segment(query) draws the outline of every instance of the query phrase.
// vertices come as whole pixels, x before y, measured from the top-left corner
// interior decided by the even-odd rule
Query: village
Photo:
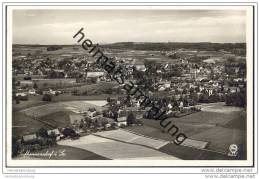
[[[81,137],[94,134],[98,132],[124,129],[145,134],[140,130],[153,126],[155,118],[149,112],[149,107],[141,107],[140,101],[128,95],[121,85],[112,80],[111,76],[96,64],[94,58],[90,55],[83,52],[80,46],[40,46],[13,45],[12,71],[13,75],[13,136],[13,157],[27,151],[40,150],[54,146],[61,140],[76,140]],[[186,117],[203,113],[204,108],[211,109],[210,105],[215,104],[223,109],[228,108],[243,110],[246,106],[246,67],[245,52],[243,44],[234,44],[229,47],[219,45],[217,49],[194,48],[152,49],[144,50],[150,45],[140,44],[128,44],[127,49],[122,48],[125,44],[106,45],[102,47],[104,54],[111,58],[120,66],[127,81],[133,81],[148,96],[166,111],[167,117],[174,120],[181,120]],[[206,149],[212,142],[193,139],[189,139],[181,145]],[[169,136],[162,139],[169,139],[170,134],[166,134],[157,123],[160,134]],[[20,127],[30,125],[27,120],[32,121],[32,127]],[[186,126],[183,127],[181,122],[180,130],[186,130]],[[202,128],[198,128],[201,133]],[[172,137],[172,141],[177,140]]]

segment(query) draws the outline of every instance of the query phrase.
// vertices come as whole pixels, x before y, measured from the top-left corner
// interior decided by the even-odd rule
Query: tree
[[[20,101],[19,97],[15,97],[16,104],[19,104],[20,102]]]
[[[190,93],[194,93],[195,89],[194,91],[194,88],[191,87],[190,89]]]
[[[34,89],[38,89],[38,86],[35,82],[33,86]]]
[[[134,113],[132,112],[130,112],[127,117],[127,124],[130,125],[128,124],[132,124],[136,123],[136,119]]]
[[[245,107],[246,105],[246,93],[242,92],[237,92],[239,93],[228,94],[226,97],[226,101],[225,99],[226,105],[231,106]]]
[[[112,88],[108,88],[104,90],[104,93],[108,94],[112,94],[113,93],[113,89]]]
[[[183,99],[183,106],[186,107],[188,106],[188,99],[186,95]]]
[[[209,99],[208,99],[210,103],[214,103],[220,101],[220,99],[218,95],[216,94],[211,94],[213,95],[209,96]]]
[[[172,96],[171,101],[171,103],[173,107],[178,106],[178,103],[175,97],[176,96]]]
[[[194,104],[197,104],[198,100],[199,100],[198,95],[194,92],[190,94],[190,97]]]
[[[195,90],[197,93],[200,92],[200,88],[197,86],[195,89]]]
[[[149,60],[144,60],[144,64],[146,69],[146,73],[149,74],[156,74],[156,72],[159,67],[156,63],[155,61]]]
[[[228,105],[229,106],[233,104],[233,98],[232,94],[228,94],[227,96],[226,94],[226,102],[225,100],[226,105]]]
[[[111,98],[109,97],[107,97],[107,103],[110,103],[111,102]]]
[[[181,76],[183,71],[182,67],[177,67],[179,68],[174,68],[173,67],[171,76],[177,76],[177,77]]]
[[[208,97],[209,99],[209,95],[204,93],[205,94],[200,95],[199,100],[199,102],[204,103],[208,103],[209,101]]]
[[[49,94],[44,94],[42,100],[43,101],[52,101],[52,96]]]
[[[62,132],[62,133],[65,137],[69,137],[68,136],[73,138],[74,137],[78,136],[77,135],[76,133],[73,129],[69,128],[65,128]]]
[[[46,88],[48,85],[48,83],[43,83],[43,87]]]
[[[48,134],[47,129],[46,129],[42,127],[43,128],[41,128],[36,132],[37,136],[43,137],[44,138],[48,138]]]
[[[188,89],[184,88],[182,94],[187,94],[187,90]]]
[[[14,157],[18,155],[20,148],[17,142],[17,138],[16,137],[12,137],[12,157]]]

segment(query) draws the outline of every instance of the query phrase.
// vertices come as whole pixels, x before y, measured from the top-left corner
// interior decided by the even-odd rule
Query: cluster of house
[[[186,54],[193,54],[193,56],[179,57],[175,51],[166,51],[163,55],[176,57],[172,62],[156,64],[157,66],[156,75],[152,76],[153,80],[153,92],[159,91],[168,91],[172,94],[175,94],[177,99],[183,94],[188,94],[191,88],[196,89],[197,96],[203,93],[210,95],[217,92],[219,95],[223,95],[228,92],[233,93],[239,92],[243,88],[245,88],[246,81],[245,76],[245,70],[243,71],[240,66],[228,67],[230,70],[235,72],[231,75],[226,72],[224,63],[210,63],[202,61],[198,63],[192,63],[186,59],[193,57],[198,51],[185,51]],[[36,90],[32,88],[36,83],[39,86],[43,86],[47,84],[52,84],[58,86],[62,84],[65,88],[67,84],[72,86],[78,83],[93,82],[97,83],[101,81],[111,81],[110,77],[99,67],[95,63],[93,58],[89,56],[77,54],[72,54],[69,56],[62,56],[55,60],[45,59],[38,55],[38,59],[32,59],[32,56],[27,57],[25,56],[14,58],[14,62],[18,60],[25,59],[29,62],[23,69],[20,65],[25,65],[24,63],[14,63],[13,70],[15,74],[19,73],[19,69],[24,70],[20,73],[26,73],[25,70],[33,72],[28,74],[38,74],[47,77],[47,79],[40,79],[22,80],[19,87],[28,87],[27,92],[25,93],[18,93],[19,96],[26,96],[26,94],[36,94]],[[132,81],[137,80],[134,76],[134,70],[145,73],[147,71],[147,67],[143,64],[139,62],[135,64],[136,60],[132,57],[128,57],[124,58],[114,57],[115,62],[122,67],[125,76]],[[56,90],[50,91],[46,90],[51,94],[55,94]],[[27,65],[32,63],[34,65]],[[177,74],[173,72],[178,71]],[[237,85],[230,85],[235,83]]]
[[[71,126],[70,127],[76,131],[78,133],[80,133],[88,131],[92,129],[96,130],[100,130],[112,128],[124,127],[127,126],[127,117],[125,116],[120,116],[116,118],[112,118],[107,116],[105,116],[99,112],[94,110],[95,111],[89,111],[85,112],[82,114],[72,114],[68,117],[70,117],[70,122]]]
[[[129,122],[129,116],[127,116],[128,112],[120,110],[117,111],[118,115],[116,117],[114,114],[115,110],[98,111],[94,108],[89,108],[89,109],[85,111],[81,111],[80,113],[73,113],[69,115],[69,123],[67,127],[62,127],[64,128],[58,127],[47,131],[48,136],[50,136],[54,137],[56,141],[63,139],[67,139],[69,138],[74,139],[80,136],[80,134],[93,131],[92,132],[104,130],[115,129],[129,125],[140,125],[140,123],[136,124],[138,123],[132,122],[135,121],[136,117],[134,116],[135,119],[131,119],[132,123]],[[36,133],[34,134],[25,135],[19,140],[23,144],[33,144],[37,143],[40,139],[41,137]]]

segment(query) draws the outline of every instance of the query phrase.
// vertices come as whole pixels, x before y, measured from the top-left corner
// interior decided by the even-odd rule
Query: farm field
[[[51,102],[42,101],[42,95],[38,95],[34,96],[35,95],[29,95],[29,100],[25,101],[20,101],[20,103],[19,104],[15,104],[14,100],[13,102],[13,111],[16,111],[32,107],[40,105],[53,103],[63,101],[83,100],[106,100],[108,96],[114,98],[120,96],[119,94],[100,94],[86,95],[76,96],[71,94],[70,92],[75,89],[81,91],[92,91],[104,90],[115,86],[115,84],[114,83],[110,83],[102,82],[98,84],[84,85],[82,85],[78,87],[72,87],[68,88],[60,89],[61,90],[67,91],[67,93],[58,95],[59,96],[53,96]]]
[[[21,110],[18,112],[21,112],[25,114],[26,115],[34,117],[40,117],[57,112],[64,111],[71,111],[77,113],[85,111],[92,107],[94,107],[98,110],[101,110],[102,108],[102,107],[98,105],[94,105],[94,103],[92,102],[88,103],[88,101],[83,101],[70,101],[60,102],[42,105],[41,106],[37,106],[26,109]],[[103,100],[102,101],[98,103],[98,100],[97,103],[100,104],[105,104]]]
[[[51,103],[38,106],[32,107],[15,112],[13,112],[12,124],[17,127],[13,127],[13,131],[12,131],[15,136],[22,136],[28,134],[33,133],[42,127],[46,127],[47,129],[51,129],[50,126],[46,126],[46,125],[34,119],[38,118],[42,120],[61,127],[66,127],[69,122],[69,114],[77,112],[84,111],[92,107],[94,107],[98,110],[100,110],[104,108],[100,106],[106,103],[103,99],[98,101],[90,101],[90,103],[87,102],[89,101],[70,101]],[[94,105],[95,102],[98,105]]]
[[[176,157],[166,154],[154,149],[140,145],[135,144],[131,144],[123,140],[121,141],[109,139],[102,137],[92,135],[88,135],[88,136],[81,137],[80,139],[72,141],[66,140],[64,140],[57,143],[60,145],[64,145],[82,149],[92,152],[110,159],[125,160],[159,160],[157,159],[164,160],[179,160]]]
[[[47,104],[51,104],[66,101],[80,101],[89,100],[93,101],[98,100],[106,100],[108,96],[108,95],[101,95],[83,96],[76,96],[68,94],[61,94],[63,95],[55,96],[51,102],[42,101],[42,96],[29,96],[30,100],[26,101],[23,101],[19,104],[15,104],[15,107],[13,107],[13,112],[18,111],[33,107],[39,106]],[[119,96],[120,95],[109,95],[111,98],[115,98]]]
[[[104,52],[107,56],[113,57],[114,56],[115,56],[119,58],[132,58],[134,64],[143,64],[144,60],[159,61],[157,60],[164,62],[171,62],[174,60],[170,58],[163,55],[162,55],[160,51],[153,51],[135,50],[124,50],[114,49],[110,49]]]
[[[201,156],[208,157],[208,152],[215,151],[217,152],[215,157],[224,159],[223,154],[227,153],[229,145],[234,143],[239,145],[243,148],[245,144],[246,133],[244,128],[241,128],[246,121],[245,114],[242,108],[224,106],[224,103],[211,103],[213,104],[201,105],[203,111],[179,118],[170,118],[165,121],[170,121],[179,128],[179,132],[183,133],[190,139],[209,142],[206,154],[201,154]],[[47,122],[64,127],[68,125],[69,121],[69,114],[74,113],[76,109],[77,111],[84,110],[94,106],[98,109],[102,109],[101,105],[106,104],[102,100],[99,105],[94,105],[95,101],[88,103],[88,101],[67,101],[65,102],[60,102],[42,105],[41,106],[33,107],[14,113],[13,120],[13,133],[18,136],[34,132],[45,125],[37,121],[32,118],[36,116]],[[183,157],[182,150],[195,150],[201,153],[200,149],[190,149],[190,147],[178,146],[172,143],[175,139],[175,137],[166,132],[164,132],[158,121],[155,120],[141,119],[144,125],[143,126],[125,127],[126,131],[108,131],[94,134],[95,136],[117,141],[125,142],[143,145],[151,148],[158,149],[175,156],[179,156],[180,158],[189,159],[188,155]],[[140,134],[146,137],[151,137],[162,142],[156,142],[152,140],[143,139]],[[45,127],[50,129],[50,127],[46,126]],[[168,145],[173,147],[167,147]]]
[[[242,108],[229,107],[234,109],[227,115],[225,107],[230,108],[221,103],[217,103],[215,104],[207,104],[210,106],[204,105],[201,112],[196,113],[186,116],[179,118],[170,118],[165,121],[166,124],[168,120],[173,122],[171,123],[179,128],[179,132],[184,133],[188,138],[201,141],[209,142],[207,149],[209,150],[227,154],[229,145],[236,144],[240,146],[243,157],[246,158],[244,155],[246,152],[244,148],[246,145],[246,133],[245,129],[240,126],[245,126],[244,123],[246,123],[246,118],[245,114]],[[148,136],[165,140],[175,140],[175,137],[166,132],[162,132],[163,130],[158,121],[145,119],[141,119],[145,126],[137,127],[127,127],[126,129],[134,132],[142,134]],[[168,144],[165,146],[164,147],[168,149],[166,151],[174,153],[182,148],[186,149],[186,147],[173,144]],[[167,147],[167,145],[175,145],[172,149]],[[216,112],[212,112],[213,109],[207,109],[209,108],[214,108]],[[180,151],[180,155],[185,158],[186,157],[182,156]]]
[[[46,127],[47,129],[51,129],[50,127],[34,119],[33,118],[33,117],[28,116],[23,113],[18,112],[14,112],[12,118],[12,132],[13,136],[20,137],[24,136],[22,135],[27,135],[35,132],[42,127]]]
[[[163,132],[163,128],[160,126],[159,121],[146,119],[141,119],[144,125],[142,126],[126,127],[125,130],[116,130],[94,133],[91,137],[85,136],[80,139],[79,143],[72,141],[61,141],[60,145],[66,145],[97,153],[94,151],[98,150],[97,154],[112,159],[120,159],[124,158],[120,152],[129,147],[134,150],[140,151],[140,154],[145,154],[143,147],[161,151],[170,155],[183,159],[192,159],[190,155],[185,156],[183,151],[190,152],[195,151],[199,156],[195,159],[204,159],[210,157],[217,159],[228,159],[227,155],[229,145],[234,143],[240,146],[244,150],[246,135],[245,128],[242,128],[246,122],[245,113],[242,108],[225,106],[224,103],[201,104],[200,106],[203,111],[179,118],[170,118],[165,121],[170,121],[179,128],[179,132],[183,133],[190,139],[208,142],[209,144],[204,151],[195,148],[174,144],[175,137],[166,132]],[[37,117],[56,126],[64,127],[69,124],[69,114],[85,110],[91,107],[101,110],[103,105],[106,104],[105,100],[95,101],[96,100],[88,101],[81,100],[79,101],[64,101],[32,107],[15,112],[13,118],[13,135],[20,136],[32,133],[42,127],[51,128],[33,119]],[[155,159],[162,154],[154,153],[149,150],[147,155],[141,156],[147,159]],[[115,156],[111,151],[120,145],[121,151]],[[134,156],[130,154],[124,157],[141,159],[140,155]],[[87,139],[93,142],[91,144],[85,143]],[[243,151],[242,158],[247,158],[244,154],[247,151]],[[162,158],[167,158],[164,153]],[[108,147],[106,151],[103,147]],[[128,145],[135,145],[131,147]]]
[[[110,139],[126,142],[134,144],[137,144],[152,148],[157,149],[158,149],[165,145],[169,143],[169,141],[167,141],[156,139],[146,137],[135,134],[124,130],[119,129],[117,130],[107,131],[95,133],[94,135]]]

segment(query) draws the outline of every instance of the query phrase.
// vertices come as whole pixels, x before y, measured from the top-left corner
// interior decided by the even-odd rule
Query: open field
[[[78,90],[83,92],[84,91],[90,91],[88,92],[95,91],[100,91],[112,88],[117,85],[119,84],[115,82],[100,82],[96,84],[89,84],[83,85],[76,87],[63,88],[62,90],[69,92],[73,91],[74,90]]]
[[[158,61],[163,62],[170,62],[174,61],[174,60],[166,56],[162,55],[160,51],[153,51],[135,50],[124,50],[114,49],[110,49],[104,52],[108,57],[112,57],[115,56],[119,58],[126,58],[133,59],[132,63],[135,64],[143,64],[144,60]]]
[[[40,118],[41,120],[49,123],[55,126],[64,127],[66,127],[70,125],[70,120],[69,115],[74,113],[70,111],[60,111],[62,112],[57,112],[47,115],[43,116]]]
[[[119,96],[120,95],[105,95],[107,94],[100,95],[82,96],[76,96],[69,94],[61,94],[61,95],[53,97],[51,102],[42,101],[42,96],[29,96],[29,99],[31,100],[25,101],[21,101],[20,104],[13,104],[13,112],[14,112],[22,110],[33,107],[40,106],[42,105],[55,103],[59,102],[74,101],[97,100],[106,100],[107,98],[108,97],[115,98]]]
[[[29,95],[29,100],[25,101],[20,101],[20,103],[16,105],[14,100],[13,102],[13,111],[16,111],[36,106],[46,104],[58,102],[63,101],[82,100],[106,100],[108,96],[114,98],[120,96],[119,94],[98,94],[88,95],[76,96],[71,94],[71,90],[88,91],[93,92],[101,90],[101,91],[115,86],[115,83],[99,82],[101,83],[96,84],[92,84],[82,85],[77,87],[73,87],[60,89],[58,90],[63,90],[67,92],[68,93],[57,95],[59,96],[53,96],[51,102],[42,101],[42,95],[38,95],[34,96],[35,95]]]
[[[102,110],[103,108],[100,106],[92,104],[82,100],[83,101],[70,101],[60,102],[48,104],[43,105],[21,110],[19,112],[23,113],[29,116],[36,117],[40,117],[51,114],[56,112],[67,111],[71,111],[77,113],[84,112],[82,111],[87,111],[89,108],[94,107],[98,110]]]
[[[13,136],[23,137],[21,136],[26,135],[27,135],[35,132],[42,127],[46,127],[47,129],[51,129],[50,127],[38,121],[33,119],[32,117],[28,116],[23,113],[15,112],[17,113],[13,113],[12,120],[12,132]]]
[[[208,104],[211,106],[208,108],[214,108],[216,112],[207,112],[207,104],[202,108],[202,112],[195,113],[190,115],[179,118],[170,118],[165,121],[166,124],[168,120],[173,122],[170,124],[173,124],[179,128],[179,132],[184,133],[188,138],[197,140],[202,141],[209,142],[207,149],[211,151],[214,151],[227,154],[229,145],[234,144],[238,145],[242,151],[243,158],[246,158],[244,149],[246,145],[246,131],[244,127],[246,122],[246,115],[242,108],[230,107],[234,108],[232,112],[226,113],[222,111],[226,111],[225,107],[230,108],[221,103],[217,103],[215,104]],[[171,136],[169,133],[165,132],[163,134],[163,128],[160,126],[159,121],[144,119],[142,119],[144,126],[136,127],[127,127],[126,129],[131,131],[155,138],[159,138],[165,140],[175,140],[175,136]],[[175,149],[186,148],[183,146],[176,146]],[[175,151],[167,151],[173,153]],[[166,146],[167,150],[172,148],[167,148]]]
[[[224,102],[220,102],[216,103],[210,103],[198,105],[196,106],[201,107],[202,110],[208,112],[214,112],[218,113],[231,114],[229,113],[237,112],[241,111],[241,108],[233,106],[226,106]]]
[[[241,145],[241,147],[245,147],[242,145],[246,145],[246,135],[245,131],[236,129],[232,129],[221,127],[215,127],[213,128],[200,133],[190,136],[190,138],[204,141],[208,141],[210,142],[210,146],[209,144],[208,149],[214,150],[226,153],[230,152],[229,151],[229,147],[232,143],[233,144]]]
[[[43,55],[47,55],[51,57],[59,57],[61,56],[66,57],[70,57],[80,55],[85,55],[90,57],[91,58],[91,56],[89,56],[83,48],[78,47],[74,48],[76,46],[70,45],[66,45],[61,46],[64,48],[58,50],[52,51],[47,51],[47,49],[48,45],[43,45],[39,46],[35,45],[14,45],[13,52],[14,54],[19,53],[20,56],[26,55],[29,53],[32,55],[36,55],[40,54]]]
[[[94,107],[98,110],[104,109],[100,105],[106,104],[104,100],[100,101],[89,101],[91,102],[89,103],[86,101],[71,101],[51,103],[38,106],[32,107],[15,112],[13,112],[12,122],[13,126],[17,126],[13,128],[13,134],[16,136],[21,136],[35,132],[42,127],[46,127],[51,130],[50,126],[46,126],[46,125],[34,119],[38,118],[55,126],[64,127],[68,125],[69,123],[69,114],[82,111],[85,111],[92,107]],[[94,105],[94,102],[96,102],[97,105]]]
[[[107,158],[111,159],[124,160],[177,160],[178,158],[168,155],[157,150],[142,146],[141,145],[131,144],[127,142],[119,141],[105,138],[92,135],[88,135],[88,136],[81,137],[80,139],[72,141],[66,140],[65,140],[58,142],[59,145],[63,145],[70,146],[82,149],[93,152],[99,155],[104,156]]]
[[[237,144],[243,150],[240,158],[245,159],[246,133],[244,125],[246,118],[243,108],[225,106],[223,103],[213,103],[201,105],[203,111],[179,118],[171,118],[166,119],[179,128],[179,132],[183,133],[190,139],[208,142],[209,144],[205,150],[174,144],[175,137],[166,132],[162,132],[163,128],[160,126],[159,121],[146,119],[141,119],[144,124],[143,126],[125,127],[129,131],[121,130],[105,131],[92,134],[91,137],[87,136],[83,137],[78,141],[61,141],[60,145],[66,145],[90,151],[111,159],[141,159],[142,157],[146,159],[155,159],[158,157],[169,158],[165,156],[149,150],[147,154],[142,147],[158,150],[182,159],[193,159],[194,155],[186,154],[193,151],[199,155],[195,157],[197,159],[231,159],[227,156],[229,144]],[[53,103],[26,109],[14,113],[13,120],[13,133],[18,136],[34,132],[45,125],[32,119],[36,115],[45,121],[62,127],[68,125],[69,121],[68,115],[76,111],[84,110],[94,106],[98,109],[103,108],[87,101],[68,101],[64,102]],[[124,156],[123,150],[137,150]],[[120,150],[118,154],[113,154],[115,150]]]
[[[108,44],[104,46],[106,47],[102,52],[108,57],[113,57],[129,59],[134,60],[130,63],[137,64],[143,64],[144,60],[160,61],[161,62],[171,63],[175,61],[175,59],[170,58],[162,54],[161,51],[166,50],[171,50],[175,49],[176,52],[181,56],[191,56],[196,55],[200,57],[202,56],[209,57],[208,61],[212,62],[219,61],[223,62],[227,59],[229,54],[225,52],[211,50],[207,50],[208,46],[213,44],[197,44],[197,45],[206,47],[206,50],[182,49],[178,49],[178,46],[188,46],[194,48],[192,44],[158,44],[154,43],[138,44],[132,43],[126,44],[122,44],[116,43],[118,44]],[[65,46],[61,49],[53,51],[47,51],[47,46],[34,46],[18,45],[14,45],[13,50],[14,48],[14,54],[20,54],[15,56],[17,58],[28,55],[29,53],[33,55],[40,55],[48,57],[51,60],[62,57],[64,58],[68,58],[80,56],[84,56],[88,61],[95,61],[95,59],[82,48],[79,46],[75,46],[69,45]],[[169,45],[173,45],[173,47],[169,49]]]
[[[160,140],[155,139],[142,136],[123,130],[119,129],[117,130],[107,131],[95,133],[94,135],[110,139],[122,141],[134,144],[137,144],[152,148],[157,149],[158,149],[165,145],[169,143],[168,141]]]

